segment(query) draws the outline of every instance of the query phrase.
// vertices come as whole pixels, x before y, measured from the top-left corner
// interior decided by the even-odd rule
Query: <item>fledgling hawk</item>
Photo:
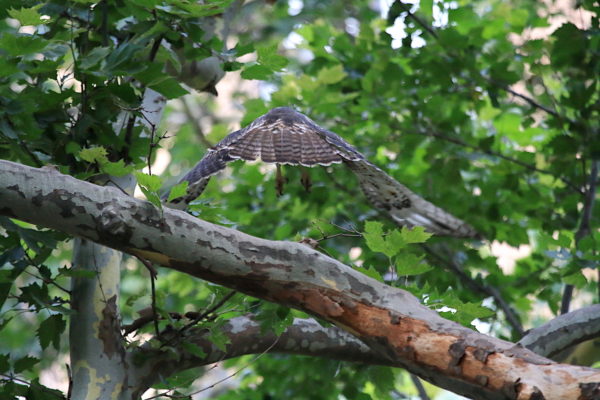
[[[183,208],[202,193],[212,175],[225,168],[226,163],[237,160],[253,161],[258,160],[269,163],[297,165],[311,167],[317,165],[327,166],[336,163],[342,163],[351,169],[357,177],[361,188],[370,202],[377,208],[388,214],[398,225],[422,226],[432,234],[462,237],[477,237],[477,232],[468,224],[432,204],[416,194],[367,160],[362,154],[336,134],[321,127],[304,115],[288,107],[279,107],[258,118],[246,127],[232,133],[227,136],[207,152],[197,165],[180,180],[189,182],[187,194],[172,201],[170,205],[175,208]],[[278,167],[277,179],[278,191],[281,191],[282,181]],[[303,184],[309,185],[305,175],[303,175]]]

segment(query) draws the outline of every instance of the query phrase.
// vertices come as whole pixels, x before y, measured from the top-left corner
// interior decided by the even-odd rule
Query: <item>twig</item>
[[[180,101],[181,101],[183,108],[184,112],[186,116],[190,122],[199,140],[204,145],[207,150],[213,147],[213,145],[206,137],[200,125],[199,120],[198,122],[192,112],[190,107],[186,100],[186,97],[182,97]]]
[[[558,118],[563,118],[560,114],[554,110],[537,102],[533,99],[525,95],[515,91],[508,86],[500,83],[488,78],[485,79],[487,80],[495,86],[502,89],[516,97],[520,98],[526,102],[533,107],[542,110],[551,115]]]
[[[154,324],[155,332],[157,336],[159,335],[158,316],[156,302],[156,297],[155,280],[158,274],[156,270],[149,261],[139,256],[135,257],[147,268],[150,273],[151,283],[151,298],[152,316]]]
[[[439,38],[437,32],[427,23],[419,17],[410,11],[410,8],[400,0],[397,0],[396,3],[399,4],[402,9],[406,12],[408,16],[412,19],[425,30],[435,38],[437,39]]]
[[[474,145],[465,142],[459,139],[448,136],[438,132],[430,131],[426,132],[422,131],[409,131],[408,134],[413,134],[441,139],[454,144],[477,151],[481,152],[485,154],[505,160],[532,171],[550,175],[560,180],[573,190],[582,195],[584,195],[582,189],[568,179],[557,175],[551,171],[535,167],[535,166],[519,160],[491,150],[486,150]],[[400,128],[396,127],[394,128],[398,129]]]
[[[42,385],[39,383],[32,383],[22,379],[16,377],[12,375],[2,374],[0,374],[0,376],[10,380],[15,381],[21,383],[30,387],[35,387],[35,388],[52,395],[57,398],[60,399],[64,399],[64,397],[55,392],[56,391],[52,389]]]
[[[148,174],[152,176],[151,165],[152,154],[154,150],[158,145],[159,145],[160,141],[164,139],[169,137],[166,131],[163,135],[159,136],[157,141],[156,142],[154,141],[155,133],[155,125],[151,123],[151,135],[149,147],[148,151],[147,160]]]
[[[325,240],[331,239],[337,237],[362,237],[363,235],[353,227],[352,229],[348,229],[340,226],[331,221],[330,224],[338,229],[344,231],[329,235],[325,234],[321,228],[321,227],[315,224],[316,228],[321,233],[322,237],[318,239],[313,239],[318,243]]]
[[[213,313],[226,303],[230,299],[238,292],[232,290],[213,306],[197,316],[193,317],[191,322],[183,326],[179,331],[180,334],[196,324],[200,321],[204,319],[209,315]]]
[[[156,395],[151,397],[147,398],[147,400],[158,398],[162,396],[166,396],[172,398],[188,398],[191,396],[202,392],[215,387],[217,385],[233,377],[251,365],[268,352],[278,343],[280,336],[277,336],[275,340],[269,347],[252,359],[247,363],[239,368],[229,375],[201,389],[184,396],[168,395],[168,393],[175,389],[170,389],[165,392]]]
[[[147,315],[146,311],[148,308],[142,310],[138,312],[141,316],[133,321],[131,324],[126,325],[122,325],[123,335],[126,336],[135,331],[138,330],[147,324],[153,321],[154,317],[153,313],[151,311],[153,307],[149,307],[150,311],[150,315]],[[179,320],[183,318],[183,316],[176,312],[169,312],[169,316],[174,319]]]
[[[42,281],[47,284],[51,284],[68,294],[71,294],[71,291],[63,287],[57,283],[52,279],[48,279],[42,276],[38,276],[32,273],[25,270],[24,271],[24,272]],[[31,265],[37,268],[39,268],[39,267],[30,256],[25,250],[24,254],[27,259]],[[25,245],[21,246],[29,248],[29,246]]]
[[[418,393],[421,400],[430,400],[430,398],[427,393],[424,386],[418,376],[415,375],[411,373],[410,376],[411,379],[416,388]]]
[[[72,394],[73,381],[72,376],[72,372],[70,368],[69,364],[65,364],[67,370],[68,380],[68,387],[66,399],[69,400],[71,400]]]

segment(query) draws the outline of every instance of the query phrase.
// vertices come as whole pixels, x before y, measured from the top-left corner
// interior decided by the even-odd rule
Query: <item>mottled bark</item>
[[[161,378],[192,367],[202,366],[248,354],[277,353],[316,356],[338,360],[377,365],[392,365],[388,360],[374,353],[362,342],[346,332],[336,327],[325,328],[313,319],[297,319],[278,337],[272,331],[262,332],[259,324],[247,316],[232,318],[221,329],[221,333],[227,336],[230,341],[226,351],[219,350],[209,339],[207,330],[198,328],[192,329],[181,336],[175,331],[162,335],[161,340],[168,342],[175,352],[158,349],[149,343],[130,353],[130,359],[142,358],[148,361],[135,370],[137,387],[135,393],[142,393]],[[199,346],[207,355],[199,359],[186,351],[183,342],[190,342]],[[180,356],[176,359],[172,358],[174,353]]]
[[[122,397],[124,384],[127,380],[127,370],[125,360],[125,350],[121,339],[118,307],[120,266],[122,253],[86,240],[76,239],[72,269],[96,272],[93,277],[74,277],[72,283],[71,306],[74,312],[69,321],[69,340],[72,376],[72,399],[127,399]]]
[[[52,228],[130,253],[142,256],[158,264],[218,283],[257,297],[300,309],[330,321],[360,339],[380,356],[440,386],[473,399],[597,399],[600,382],[600,372],[594,369],[555,363],[517,345],[475,332],[445,319],[422,305],[408,292],[390,287],[372,279],[335,260],[299,243],[265,240],[197,219],[180,211],[165,209],[163,214],[149,203],[128,197],[115,189],[99,187],[61,174],[49,168],[36,169],[0,160],[0,214]]]
[[[600,304],[595,304],[559,316],[549,322],[529,331],[519,342],[519,344],[532,350],[537,353],[548,357],[552,356],[569,347],[600,336]]]
[[[70,390],[72,399],[95,399],[99,400],[118,399],[126,400],[132,398],[129,374],[132,369],[127,359],[127,354],[121,334],[119,304],[119,289],[122,253],[118,251],[84,239],[78,238],[74,241],[73,262],[72,268],[76,271],[94,271],[93,277],[75,276],[72,280],[71,305],[74,312],[69,321],[69,341],[72,376]],[[141,109],[144,117],[136,119],[130,112],[121,112],[112,127],[117,133],[126,128],[127,120],[142,126],[150,136],[160,121],[167,100],[162,95],[151,89],[145,89]],[[108,185],[117,187],[121,190],[131,194],[134,190],[136,182],[132,175],[120,178],[110,177]]]

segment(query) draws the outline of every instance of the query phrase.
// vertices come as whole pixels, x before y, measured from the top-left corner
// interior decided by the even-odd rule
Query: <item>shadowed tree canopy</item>
[[[0,0],[0,399],[214,398],[219,399],[446,399],[455,394],[477,399],[595,399],[600,397],[598,337],[600,330],[597,180],[600,154],[598,2],[463,1],[369,2],[275,1],[30,1]],[[186,211],[165,206],[183,201]]]

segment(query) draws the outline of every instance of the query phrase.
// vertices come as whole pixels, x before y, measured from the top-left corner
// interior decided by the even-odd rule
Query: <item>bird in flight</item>
[[[283,182],[279,166],[285,164],[312,167],[317,165],[326,166],[336,163],[343,163],[357,176],[359,184],[366,197],[374,206],[390,216],[399,226],[421,226],[431,233],[439,235],[462,237],[478,237],[478,232],[468,224],[424,199],[400,183],[369,161],[357,150],[338,135],[321,127],[305,115],[287,107],[278,107],[261,116],[245,127],[228,135],[206,153],[199,163],[180,180],[189,182],[187,192],[184,196],[174,199],[168,205],[174,208],[183,208],[203,192],[211,176],[224,169],[227,163],[237,160],[253,161],[257,160],[278,165],[276,181],[278,193],[282,192]],[[307,174],[303,171],[302,182],[308,190],[310,183]]]

